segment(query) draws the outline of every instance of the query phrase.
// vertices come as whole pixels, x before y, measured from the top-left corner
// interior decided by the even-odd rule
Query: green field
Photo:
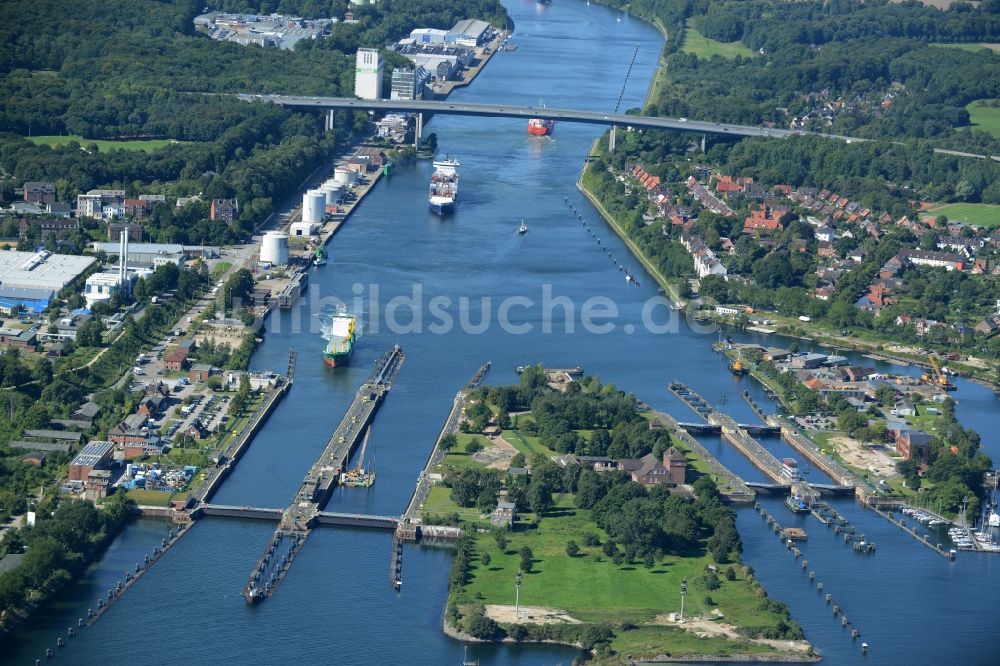
[[[1000,205],[986,204],[949,204],[930,209],[926,213],[933,218],[943,214],[950,220],[958,221],[973,225],[988,227],[1000,227]],[[1000,112],[997,116],[998,126],[1000,132]]]
[[[1000,44],[990,43],[932,43],[930,46],[948,48],[955,48],[972,52],[977,52],[983,50],[987,50],[996,51],[1000,50]]]
[[[718,654],[774,652],[771,647],[747,641],[718,638],[705,639],[661,625],[665,615],[680,610],[680,582],[685,577],[688,582],[685,615],[709,617],[716,607],[724,614],[727,622],[739,626],[776,626],[781,617],[761,608],[761,589],[748,578],[744,567],[736,564],[737,580],[722,580],[719,589],[707,590],[701,582],[707,566],[714,563],[711,557],[665,557],[649,570],[641,563],[626,563],[617,567],[601,550],[600,546],[584,547],[582,536],[589,531],[597,534],[603,543],[607,535],[590,519],[590,512],[576,508],[570,495],[565,495],[549,513],[538,521],[535,529],[514,531],[509,534],[506,551],[501,552],[490,534],[477,535],[470,581],[455,599],[458,604],[514,604],[513,580],[519,568],[521,546],[528,545],[533,551],[533,571],[524,575],[519,599],[522,605],[556,608],[583,622],[633,623],[638,627],[629,631],[617,631],[612,647],[617,650],[632,649],[651,655],[668,649],[675,654]],[[565,552],[566,541],[574,539],[581,547],[578,556],[570,557]],[[484,552],[490,555],[490,564],[485,567],[477,562]]]
[[[107,140],[93,140],[74,135],[68,135],[58,136],[53,135],[49,136],[36,136],[28,137],[30,141],[38,145],[54,146],[67,144],[72,141],[77,141],[84,149],[92,144],[96,144],[100,152],[116,150],[145,151],[147,152],[160,149],[173,143],[184,143],[178,141],[166,139],[132,140],[113,141]]]
[[[738,56],[750,57],[755,53],[738,42],[726,43],[706,38],[693,27],[689,21],[685,33],[682,51],[691,53],[699,57],[708,59],[715,55],[725,58],[734,58]]]
[[[996,106],[991,106],[984,104],[983,100],[977,100],[967,105],[966,107],[970,115],[971,126],[989,133],[995,137],[1000,138],[1000,105]]]

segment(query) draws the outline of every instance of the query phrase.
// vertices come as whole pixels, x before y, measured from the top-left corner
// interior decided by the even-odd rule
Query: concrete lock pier
[[[708,422],[709,426],[717,426],[723,438],[735,447],[757,467],[773,480],[775,484],[748,484],[752,489],[766,492],[771,491],[780,492],[790,486],[788,477],[783,473],[783,464],[750,435],[749,428],[764,434],[776,433],[778,426],[774,423],[770,423],[766,426],[747,426],[739,424],[731,417],[718,411],[696,392],[680,382],[671,382],[667,388],[685,404]],[[853,494],[854,485],[807,484],[818,493],[831,494]]]
[[[354,399],[320,456],[307,473],[291,504],[282,514],[276,531],[251,572],[243,593],[247,603],[253,604],[270,596],[280,583],[315,525],[324,522],[340,524],[345,518],[336,514],[320,515],[352,453],[362,439],[365,428],[370,424],[389,391],[405,358],[402,349],[398,345],[378,359],[368,378],[357,391]],[[367,517],[364,521],[359,515],[353,524],[370,523],[366,526],[390,526],[393,519],[380,517]],[[268,510],[245,507],[248,517],[263,517],[272,515]]]

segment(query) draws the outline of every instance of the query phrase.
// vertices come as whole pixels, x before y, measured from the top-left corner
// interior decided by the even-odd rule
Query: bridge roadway
[[[274,535],[252,571],[244,590],[244,596],[250,605],[270,596],[280,583],[315,524],[321,522],[320,515],[351,455],[391,387],[405,358],[402,349],[397,345],[377,360],[369,377],[356,392],[354,399],[319,457],[307,473],[291,504],[283,513]],[[335,517],[327,516],[325,522],[335,523]]]
[[[315,515],[314,525],[335,525],[339,526],[373,528],[395,530],[399,522],[399,518],[392,516],[319,511]],[[265,508],[261,507],[211,504],[203,504],[198,507],[199,516],[209,516],[228,517],[274,521],[281,521],[285,511],[278,508]]]
[[[365,100],[354,98],[248,94],[238,94],[238,98],[245,101],[258,101],[272,103],[287,107],[325,109],[335,109],[416,112],[474,116],[524,118],[543,117],[547,119],[591,124],[625,126],[653,129],[684,130],[694,132],[741,136],[766,136],[782,138],[801,133],[790,130],[673,118],[545,107],[523,107],[514,105],[422,100]],[[847,141],[864,141],[851,137],[823,134],[819,136]]]
[[[396,111],[416,113],[439,113],[449,115],[524,118],[540,117],[568,122],[667,130],[681,130],[699,133],[751,137],[785,138],[797,135],[808,135],[847,142],[867,142],[871,139],[824,133],[694,120],[679,118],[659,117],[558,108],[457,102],[424,100],[364,100],[355,98],[254,94],[236,94],[243,101],[259,101],[288,107],[322,109],[340,109],[366,111]],[[955,157],[1000,161],[1000,156],[973,153],[933,147],[933,153]],[[897,141],[894,145],[906,145]]]

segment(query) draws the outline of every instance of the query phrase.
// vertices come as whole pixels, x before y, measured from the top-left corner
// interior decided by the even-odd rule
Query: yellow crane
[[[928,359],[933,371],[933,376],[929,373],[922,373],[921,380],[933,385],[937,386],[946,390],[953,390],[956,388],[947,378],[940,369],[936,359],[933,355],[929,355]]]

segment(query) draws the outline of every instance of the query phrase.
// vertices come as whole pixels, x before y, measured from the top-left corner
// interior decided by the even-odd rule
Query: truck
[[[798,317],[799,320],[803,322],[807,322],[807,323],[811,321],[811,318],[803,315]]]

